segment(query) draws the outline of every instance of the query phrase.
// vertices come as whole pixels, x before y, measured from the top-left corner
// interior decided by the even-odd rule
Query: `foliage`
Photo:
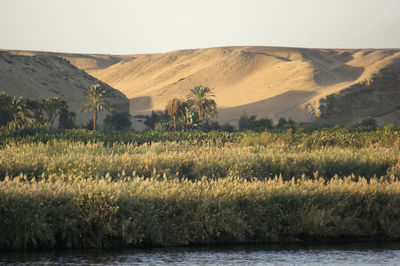
[[[175,130],[177,129],[177,122],[179,117],[183,115],[185,110],[184,111],[183,101],[179,100],[181,99],[174,98],[169,101],[167,105],[167,111],[168,115],[172,118],[174,131]]]
[[[57,117],[61,117],[60,116],[62,112],[64,116],[69,113],[68,112],[68,106],[65,100],[62,100],[58,97],[53,97],[48,99],[41,97],[38,101],[38,109],[40,109],[40,113],[45,112],[47,117],[47,121],[50,125],[54,125],[54,121],[55,122]]]
[[[182,104],[180,116],[178,116],[178,120],[177,121],[178,127],[179,127],[184,131],[185,129],[188,130],[196,129],[198,124],[198,118],[197,113],[196,113],[188,106],[187,102],[182,102]]]
[[[76,114],[73,112],[68,111],[68,109],[67,108],[63,108],[60,113],[59,116],[59,128],[62,129],[70,129],[75,128],[75,120]]]
[[[2,182],[0,188],[0,249],[71,248],[102,248],[160,246],[180,246],[255,243],[275,243],[290,242],[364,240],[375,241],[400,241],[400,183],[397,179],[385,180],[372,179],[368,181],[362,178],[355,182],[352,176],[341,178],[335,178],[328,182],[318,178],[313,180],[305,179],[285,181],[279,178],[268,180],[254,180],[248,181],[232,177],[216,180],[201,179],[195,182],[173,179],[167,177],[145,179],[135,176],[112,181],[109,177],[84,180],[80,176],[62,175],[51,175],[44,178],[28,180],[22,175],[13,179],[9,178]]]
[[[39,126],[40,130],[31,130],[18,132],[14,131],[0,130],[0,147],[8,143],[16,143],[21,142],[28,143],[47,142],[53,140],[63,140],[75,142],[101,142],[105,144],[120,143],[134,143],[140,145],[144,143],[165,142],[178,142],[187,141],[192,144],[207,143],[223,144],[226,143],[239,143],[251,138],[250,145],[262,145],[295,146],[310,149],[315,149],[327,147],[351,147],[355,148],[382,147],[400,147],[400,129],[391,125],[383,127],[379,127],[373,130],[361,130],[358,128],[338,128],[340,127],[321,129],[304,129],[300,128],[283,130],[279,129],[259,133],[250,131],[244,132],[237,131],[232,133],[220,131],[200,132],[202,131],[172,132],[162,130],[142,133],[124,132],[91,132],[83,129],[63,130],[51,130]],[[259,137],[265,135],[268,139],[267,143]]]
[[[93,113],[93,127],[94,131],[96,129],[97,117],[97,112],[101,111],[105,109],[111,112],[112,110],[111,106],[105,99],[105,98],[107,91],[102,89],[99,84],[93,84],[90,88],[85,91],[85,95],[87,99],[87,102],[81,107],[79,111],[82,112],[92,111]]]
[[[10,130],[14,130],[21,128],[37,127],[44,123],[48,123],[50,126],[54,125],[55,119],[59,117],[59,128],[73,128],[74,126],[75,113],[68,111],[68,106],[66,102],[57,97],[53,97],[48,99],[42,97],[37,100],[33,100],[26,98],[18,97],[13,97],[4,92],[0,92],[0,126],[7,126]]]
[[[278,120],[278,122],[276,126],[278,128],[290,128],[295,126],[296,124],[297,123],[293,120],[292,119],[286,120],[286,118],[282,117]]]
[[[235,130],[235,128],[231,125],[228,123],[223,124],[221,125],[216,121],[211,121],[213,122],[208,121],[204,121],[206,122],[200,124],[198,128],[200,130],[206,132],[213,131],[217,131],[234,132]]]
[[[150,116],[146,116],[144,123],[147,126],[151,129],[155,129],[156,125],[156,124],[168,122],[169,121],[169,117],[167,111],[167,109],[164,113],[164,111],[152,111],[152,112]]]
[[[18,97],[13,97],[12,99],[5,108],[5,113],[6,113],[5,117],[9,119],[7,122],[6,126],[7,126],[9,130],[16,130],[24,126],[25,125],[33,125],[37,122],[36,121],[33,116],[33,112],[29,109],[26,106],[22,99],[22,97],[16,98]]]
[[[22,99],[24,103],[26,108],[32,111],[34,119],[40,123],[46,123],[43,112],[43,108],[42,103],[38,100],[32,100],[28,98],[24,98]]]
[[[4,126],[8,124],[12,119],[13,115],[12,111],[12,107],[11,104],[14,99],[12,96],[5,92],[0,92],[0,126]]]
[[[217,132],[213,131],[209,132],[193,131],[182,132],[160,131],[153,131],[142,133],[137,133],[126,131],[108,131],[104,132],[85,130],[86,129],[57,130],[40,128],[39,130],[33,130],[18,132],[0,131],[0,147],[1,147],[7,144],[24,143],[46,143],[54,140],[87,143],[92,142],[102,143],[106,145],[110,145],[114,143],[130,143],[138,145],[147,144],[158,142],[182,142],[186,141],[192,144],[212,143],[220,145],[225,143],[238,142],[243,136],[243,132],[235,132],[231,133],[225,132]],[[89,127],[93,125],[93,123],[89,123]]]
[[[214,100],[209,98],[214,96],[211,89],[205,86],[198,86],[196,87],[191,89],[189,94],[188,97],[187,103],[189,107],[198,112],[198,119],[201,121],[206,120],[209,118],[215,118],[217,112],[216,108],[216,104]]]
[[[257,132],[261,132],[267,130],[269,130],[273,128],[273,124],[271,119],[262,119],[256,120],[256,115],[252,115],[249,118],[245,112],[243,112],[239,120],[239,129],[242,130],[252,130]]]
[[[172,176],[197,180],[205,176],[212,178],[222,178],[232,175],[246,179],[254,178],[263,179],[281,175],[284,180],[289,180],[293,177],[298,178],[305,176],[311,179],[317,171],[321,177],[328,180],[336,174],[340,176],[345,176],[353,174],[367,178],[375,176],[389,176],[398,172],[400,151],[396,148],[391,147],[354,149],[333,147],[334,148],[305,149],[301,147],[288,147],[278,143],[271,145],[273,137],[265,133],[257,136],[265,142],[266,146],[257,145],[257,138],[251,143],[248,138],[243,138],[239,145],[204,142],[199,145],[194,145],[185,141],[179,142],[145,144],[141,145],[115,143],[111,145],[105,145],[101,143],[83,143],[67,141],[50,141],[46,143],[9,145],[0,150],[0,180],[7,174],[14,176],[22,172],[30,176],[37,176],[53,174],[79,175],[86,178],[106,175],[108,172],[115,180],[121,172],[130,173],[134,172],[140,176],[149,177],[155,174]]]
[[[130,129],[132,125],[131,121],[131,117],[129,113],[130,112],[116,112],[114,111],[107,115],[104,121],[104,127],[109,129],[116,130],[123,130]]]
[[[251,115],[253,116],[248,117],[248,115],[243,111],[240,117],[239,122],[239,130],[246,130],[250,128],[251,124],[255,121],[256,117],[256,115]]]
[[[390,126],[367,131],[355,128],[335,128],[316,130],[288,128],[261,132],[202,132],[198,131],[176,132],[149,132],[142,134],[121,131],[109,132],[89,131],[80,129],[58,130],[47,127],[23,127],[13,131],[0,129],[0,243],[0,249],[73,248],[88,248],[205,245],[225,244],[363,240],[400,240],[400,182],[397,177],[400,173],[400,135],[398,127]]]
[[[361,122],[355,125],[355,127],[359,127],[372,128],[376,128],[377,126],[377,121],[375,119],[371,118],[368,118],[361,121]]]

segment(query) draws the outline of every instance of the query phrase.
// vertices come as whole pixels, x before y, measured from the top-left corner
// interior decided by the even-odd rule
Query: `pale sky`
[[[400,48],[400,0],[195,0],[66,0],[0,0],[0,48],[81,53],[128,54],[165,52],[174,50],[226,46],[245,46],[249,45],[302,47],[315,48]]]

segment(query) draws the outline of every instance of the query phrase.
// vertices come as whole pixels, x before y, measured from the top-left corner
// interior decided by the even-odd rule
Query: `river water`
[[[146,265],[400,265],[400,243],[385,243],[369,244],[347,244],[324,246],[302,246],[298,245],[284,246],[274,246],[270,245],[258,246],[244,246],[215,248],[189,248],[126,250],[67,250],[24,252],[0,252],[0,264],[37,265],[135,265],[141,264]]]

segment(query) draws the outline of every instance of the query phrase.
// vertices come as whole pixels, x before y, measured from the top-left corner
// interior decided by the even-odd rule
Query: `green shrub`
[[[131,121],[131,117],[129,113],[130,112],[111,112],[111,114],[108,114],[104,120],[104,127],[108,130],[125,130],[130,129],[132,124]]]

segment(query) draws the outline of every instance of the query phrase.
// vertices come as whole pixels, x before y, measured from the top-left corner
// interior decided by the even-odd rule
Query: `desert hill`
[[[83,92],[93,84],[100,83],[104,89],[108,91],[109,96],[108,101],[117,110],[129,110],[129,103],[125,95],[91,76],[84,71],[76,67],[61,57],[48,54],[42,55],[36,55],[30,54],[30,56],[18,55],[4,51],[0,51],[0,91],[5,91],[14,96],[20,96],[32,99],[36,99],[42,96],[47,98],[52,97],[58,97],[67,101],[70,111],[76,112],[76,124],[85,124],[92,118],[92,114],[88,113],[79,113],[78,110],[82,105],[85,100]],[[107,112],[100,112],[99,122],[101,124]]]
[[[190,88],[202,84],[213,88],[218,109],[218,121],[236,123],[241,113],[256,114],[258,118],[267,117],[276,120],[280,117],[291,118],[299,122],[314,122],[324,124],[351,124],[366,118],[374,118],[381,124],[389,123],[400,124],[400,49],[317,49],[270,47],[224,47],[218,48],[173,51],[168,53],[118,56],[104,55],[57,54],[100,80],[119,90],[129,98],[131,115],[147,114],[153,110],[163,110],[168,100],[175,97],[185,98]],[[28,55],[39,54],[36,52],[13,52]]]

